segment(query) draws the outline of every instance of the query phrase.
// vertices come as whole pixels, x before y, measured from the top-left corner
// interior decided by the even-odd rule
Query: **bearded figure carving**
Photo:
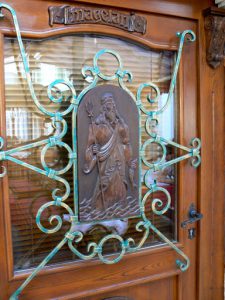
[[[130,142],[128,126],[120,115],[117,109],[113,94],[109,92],[105,92],[100,99],[101,103],[100,113],[95,119],[92,112],[93,110],[93,104],[90,102],[86,103],[86,110],[91,121],[89,128],[87,146],[85,152],[85,160],[83,168],[83,172],[88,175],[96,166],[98,170],[98,176],[96,179],[96,184],[91,198],[92,208],[97,210],[103,213],[108,210],[112,209],[116,209],[115,204],[120,207],[126,207],[129,200],[127,196],[128,185],[130,185],[132,189],[137,189],[137,185],[135,182],[135,171],[137,167],[137,158],[132,158],[132,148]]]

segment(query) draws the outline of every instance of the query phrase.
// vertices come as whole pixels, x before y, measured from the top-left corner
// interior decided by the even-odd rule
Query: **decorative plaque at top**
[[[133,13],[129,14],[125,14],[118,11],[113,10],[104,8],[80,7],[73,7],[65,5],[63,6],[53,6],[49,7],[49,23],[51,27],[54,24],[62,24],[66,25],[83,24],[100,24],[107,25],[115,27],[131,32],[137,32],[145,35],[147,20],[142,16],[140,16]]]

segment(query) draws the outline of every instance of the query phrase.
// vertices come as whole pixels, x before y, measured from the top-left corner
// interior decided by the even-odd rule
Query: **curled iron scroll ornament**
[[[132,253],[138,251],[143,245],[151,232],[156,233],[160,239],[172,247],[184,260],[177,259],[176,263],[180,270],[185,271],[189,266],[190,262],[188,257],[172,242],[155,227],[146,215],[146,202],[150,195],[153,195],[153,200],[151,204],[153,212],[158,215],[162,215],[169,209],[171,200],[170,195],[167,190],[157,185],[157,181],[150,185],[147,179],[150,173],[164,168],[170,164],[175,164],[182,160],[191,158],[192,167],[197,167],[200,163],[200,149],[201,145],[200,140],[196,138],[192,140],[190,148],[168,140],[151,132],[150,125],[151,120],[157,120],[157,116],[165,111],[172,96],[176,82],[176,78],[181,56],[182,50],[186,37],[191,42],[195,40],[195,34],[189,30],[177,34],[180,40],[176,63],[174,69],[169,91],[168,98],[164,107],[156,111],[147,110],[142,102],[141,96],[143,88],[149,88],[155,90],[156,96],[153,100],[149,95],[146,99],[151,103],[157,101],[160,95],[160,91],[156,85],[152,83],[143,83],[138,89],[136,97],[126,86],[125,80],[132,81],[132,74],[128,70],[124,70],[121,58],[115,51],[108,49],[104,49],[95,54],[93,61],[93,66],[83,66],[82,73],[89,85],[85,88],[77,96],[73,85],[68,81],[59,79],[50,84],[47,91],[48,98],[53,102],[59,103],[66,99],[69,103],[68,107],[63,111],[52,112],[43,107],[36,96],[32,83],[28,64],[21,36],[15,11],[9,6],[5,4],[0,4],[1,17],[4,17],[2,10],[3,7],[11,12],[13,19],[28,84],[31,96],[38,109],[44,114],[52,118],[53,127],[60,125],[61,131],[49,138],[33,143],[7,150],[3,150],[4,144],[4,139],[0,137],[0,161],[10,161],[23,166],[52,179],[60,182],[64,185],[64,190],[60,192],[56,189],[52,191],[52,200],[46,203],[39,208],[36,218],[36,222],[41,231],[50,234],[57,232],[61,227],[64,220],[60,215],[54,215],[49,218],[49,222],[53,227],[50,229],[43,226],[41,222],[42,213],[51,206],[59,206],[64,208],[67,212],[66,218],[71,224],[70,228],[58,245],[53,249],[10,298],[12,300],[18,298],[22,291],[37,274],[66,243],[71,251],[81,259],[85,260],[89,260],[97,256],[103,263],[112,264],[119,262],[123,257],[125,253]],[[137,105],[139,114],[139,130],[141,130],[141,125],[140,120],[141,112],[147,115],[145,128],[149,138],[142,146],[139,134],[139,183],[141,175],[141,160],[148,168],[144,176],[144,182],[147,188],[147,191],[143,198],[140,197],[140,202],[141,220],[136,225],[136,230],[143,233],[142,239],[137,243],[132,237],[124,238],[119,234],[108,234],[97,243],[93,242],[89,242],[87,249],[87,254],[81,253],[76,246],[82,241],[84,234],[79,228],[78,214],[77,165],[77,151],[76,122],[78,106],[84,96],[102,80],[106,81],[117,80],[120,87],[130,95]],[[46,152],[49,148],[57,146],[65,148],[68,154],[68,163],[64,168],[57,170],[48,167],[45,161]],[[41,158],[42,169],[22,161],[13,156],[14,153],[37,147],[42,145]],[[103,74],[98,64],[99,58],[106,53],[110,54],[118,61],[118,68],[111,76]],[[158,162],[154,163],[150,163],[145,159],[146,146],[154,142],[159,144],[163,150],[162,156]],[[74,171],[74,211],[65,203],[70,193],[70,184],[61,176],[73,167]],[[103,254],[103,250],[105,243],[111,240],[116,240],[120,245],[120,251],[115,259]],[[68,125],[64,117],[70,113],[72,114],[73,132],[73,149],[61,140],[67,133]],[[165,143],[187,152],[187,154],[167,162],[165,161],[166,151]],[[56,99],[52,94],[53,87],[58,84],[64,84],[69,88],[71,95],[66,97],[61,92]],[[162,200],[154,198],[154,193],[158,191],[165,194],[166,200],[166,205],[163,205]],[[5,165],[2,170],[1,177],[6,175]],[[139,195],[141,195],[140,185],[139,185]],[[55,219],[56,225],[52,225]]]

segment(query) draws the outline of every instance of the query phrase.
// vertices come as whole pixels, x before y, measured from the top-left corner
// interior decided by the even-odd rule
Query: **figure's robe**
[[[85,162],[84,171],[86,174],[90,173],[95,166],[99,168],[98,173],[98,177],[96,180],[96,186],[91,200],[93,209],[97,208],[98,210],[103,211],[111,207],[116,203],[120,203],[122,206],[126,206],[127,187],[126,176],[126,164],[130,161],[131,155],[131,149],[129,141],[129,132],[127,126],[122,119],[117,119],[114,125],[109,124],[108,122],[95,122],[89,126],[88,142],[85,157]],[[93,147],[96,143],[99,147],[99,151],[95,155],[93,152]]]

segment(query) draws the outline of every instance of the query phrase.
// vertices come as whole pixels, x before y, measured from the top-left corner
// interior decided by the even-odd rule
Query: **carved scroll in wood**
[[[118,11],[104,8],[78,7],[74,7],[65,5],[63,6],[53,6],[49,7],[49,23],[51,27],[54,24],[62,24],[66,25],[83,24],[100,24],[107,25],[119,28],[125,30],[129,32],[137,32],[143,34],[146,32],[146,25],[147,21],[143,16],[137,15],[133,13],[129,14],[125,14]]]
[[[135,104],[132,98],[124,91],[120,88],[110,85],[104,85],[95,88],[85,95],[79,107],[78,114],[78,160],[79,166],[78,170],[79,182],[79,215],[80,221],[105,220],[135,216],[139,215],[138,188],[138,138],[139,134],[138,129],[138,112]]]
[[[206,56],[207,61],[210,66],[214,68],[218,67],[225,56],[225,10],[216,8],[210,8],[204,11],[205,20],[206,42],[207,51]]]

